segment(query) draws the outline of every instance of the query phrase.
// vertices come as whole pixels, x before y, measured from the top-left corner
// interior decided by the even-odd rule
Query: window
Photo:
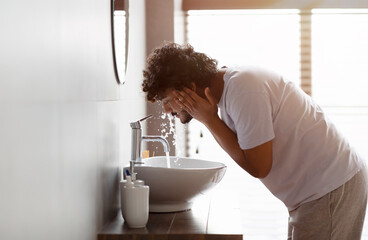
[[[299,53],[299,19],[298,10],[218,10],[210,11],[203,10],[199,11],[189,11],[187,19],[187,37],[188,43],[192,44],[196,50],[205,52],[215,59],[219,60],[219,66],[239,64],[249,64],[262,66],[280,71],[291,80],[299,83],[299,64],[300,60]]]
[[[350,9],[338,10],[313,10],[312,21],[312,89],[313,97],[324,109],[339,128],[364,157],[368,160],[368,141],[366,137],[368,134],[368,93],[368,43],[368,9]]]

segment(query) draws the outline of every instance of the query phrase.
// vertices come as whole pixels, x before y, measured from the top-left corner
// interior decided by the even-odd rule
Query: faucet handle
[[[136,129],[140,129],[141,127],[140,121],[141,122],[152,117],[153,115],[151,114],[135,122],[131,122],[130,124],[131,128]]]
[[[151,114],[139,120],[139,122],[141,122],[152,117],[154,115]]]

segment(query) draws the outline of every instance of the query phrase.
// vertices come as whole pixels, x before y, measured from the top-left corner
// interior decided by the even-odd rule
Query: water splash
[[[176,133],[175,124],[175,117],[171,114],[161,113],[163,114],[159,117],[164,120],[167,119],[169,123],[169,126],[167,126],[167,122],[161,123],[160,128],[161,126],[161,133],[163,137],[167,139],[171,133],[173,139],[172,144],[174,146],[178,145],[177,144],[178,138]],[[180,167],[180,165],[181,165],[179,161],[181,153],[180,154],[180,148],[176,148],[179,152],[177,152],[176,157],[173,158],[173,162],[174,166],[173,167],[177,166]],[[170,160],[169,153],[166,153],[166,157],[167,167],[170,168],[171,168],[171,164]]]
[[[161,134],[166,140],[171,133],[173,137],[173,142],[172,142],[175,147],[176,143],[176,139],[177,139],[175,128],[174,122],[175,124],[175,117],[170,114],[163,113],[161,116],[161,119],[166,119],[166,117],[169,121],[169,129],[167,129],[167,123],[161,123],[160,128],[161,126]]]
[[[164,111],[161,116],[160,115],[161,119],[165,119],[167,116],[167,115]]]
[[[168,114],[170,115],[167,115],[169,120],[170,127],[169,129],[169,133],[173,135],[173,144],[175,147],[176,143],[177,137],[175,129],[175,118],[176,117],[172,116],[172,114]]]

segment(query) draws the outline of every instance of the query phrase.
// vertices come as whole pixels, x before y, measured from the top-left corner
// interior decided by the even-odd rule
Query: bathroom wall
[[[146,114],[143,96],[139,92],[140,78],[145,56],[145,4],[144,0],[131,1],[131,25],[129,63],[126,84],[119,86],[115,81],[111,51],[110,16],[110,0],[104,0],[19,0],[17,1],[1,1],[0,6],[0,167],[0,239],[16,240],[21,239],[72,239],[85,240],[96,239],[97,233],[104,223],[116,215],[119,207],[118,189],[117,185],[120,177],[119,166],[128,163],[130,156],[130,135],[129,122]]]
[[[156,48],[163,44],[164,41],[174,41],[174,0],[150,0],[146,2],[146,51],[147,57]],[[146,133],[150,135],[167,135],[167,139],[170,145],[170,156],[175,155],[175,148],[173,134],[168,134],[170,131],[170,124],[168,118],[163,119],[163,109],[161,104],[156,102],[154,103],[147,102],[147,115],[151,114],[154,116],[147,121]],[[151,156],[164,155],[163,146],[159,143],[147,143],[145,149],[149,150]]]

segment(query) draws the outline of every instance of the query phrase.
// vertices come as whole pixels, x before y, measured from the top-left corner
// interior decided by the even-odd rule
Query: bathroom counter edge
[[[134,229],[128,228],[123,219],[120,212],[115,219],[104,226],[102,230],[98,233],[98,240],[138,240],[142,239],[159,240],[166,240],[177,239],[184,240],[188,239],[209,240],[242,240],[243,236],[241,226],[240,209],[236,192],[225,189],[217,189],[209,194],[202,196],[196,200],[191,210],[182,212],[168,213],[150,213],[148,222],[146,228]]]

